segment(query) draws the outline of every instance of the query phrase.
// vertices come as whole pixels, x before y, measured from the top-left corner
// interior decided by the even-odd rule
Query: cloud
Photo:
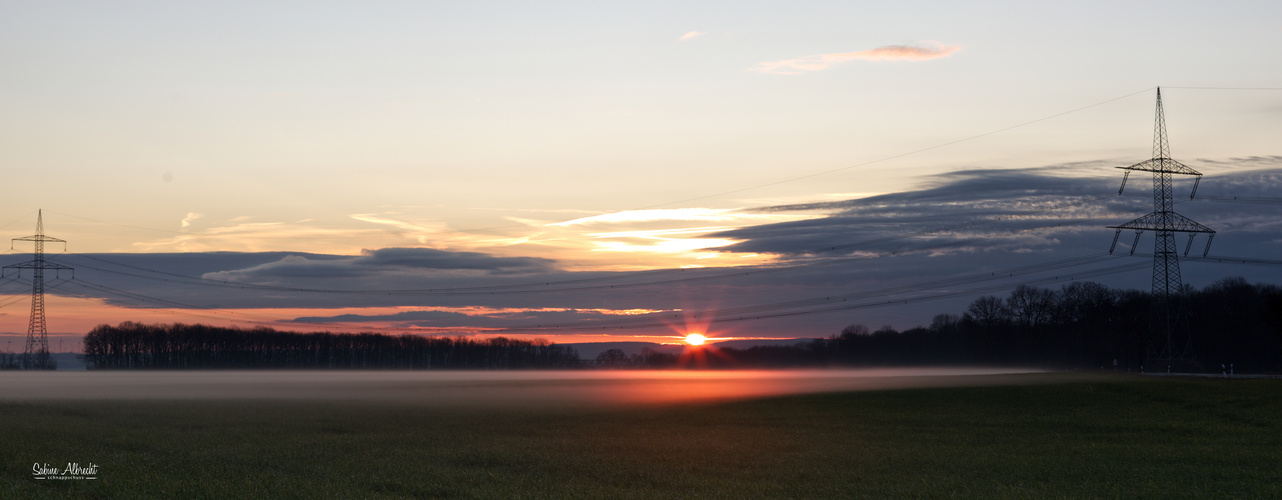
[[[602,222],[607,223],[630,222],[668,221],[674,220],[695,221],[729,221],[735,218],[734,214],[730,214],[731,210],[723,209],[689,208],[681,209],[658,209],[632,210],[584,217],[558,223],[548,224],[550,226],[568,226]]]
[[[792,75],[810,71],[817,71],[826,69],[834,64],[854,60],[881,61],[922,61],[947,57],[960,50],[961,46],[946,46],[937,42],[925,42],[918,45],[899,45],[885,46],[863,51],[809,55],[799,58],[759,63],[752,71],[774,74]]]
[[[687,253],[734,244],[737,241],[720,238],[704,238],[699,236],[707,233],[724,231],[729,228],[717,228],[698,228],[618,231],[590,234],[591,238],[596,239],[594,251],[631,252],[664,253]],[[716,254],[708,254],[707,257],[716,257]]]
[[[385,248],[376,250],[364,250],[360,258],[355,260],[355,264],[371,266],[393,266],[422,269],[443,270],[474,270],[511,273],[524,272],[548,272],[554,269],[554,260],[534,257],[498,257],[478,252],[445,251],[427,248]]]
[[[341,314],[329,316],[312,316],[295,318],[293,322],[306,323],[389,323],[401,327],[458,328],[463,324],[468,328],[490,328],[507,326],[517,322],[543,322],[578,321],[616,317],[636,316],[666,312],[671,310],[639,309],[616,310],[612,309],[532,308],[499,308],[470,307],[466,308],[431,308],[387,314]]]
[[[397,274],[450,271],[466,271],[497,275],[548,273],[555,270],[553,260],[534,257],[498,257],[478,252],[466,252],[448,251],[426,248],[386,248],[375,250],[363,250],[361,257],[316,259],[298,255],[288,255],[278,260],[240,269],[207,273],[203,277],[207,279],[251,283],[279,283],[290,278],[347,278],[384,273]]]
[[[336,242],[329,250],[339,250],[332,247],[355,246],[349,250],[345,248],[340,250],[354,252],[363,246],[369,246],[369,241],[378,241],[387,245],[415,243],[388,234],[386,230],[343,227],[319,227],[305,221],[293,222],[253,222],[253,217],[239,217],[219,222],[206,219],[199,231],[174,232],[170,235],[155,239],[132,243],[133,248],[143,252],[178,252],[238,251],[259,252],[283,249],[296,248],[299,241]],[[200,214],[189,214],[183,227],[190,228],[190,223]]]
[[[185,218],[181,222],[181,227],[185,228],[190,226],[192,222],[204,216],[201,214],[192,212],[188,212]]]
[[[132,243],[133,249],[144,252],[196,252],[219,251],[258,252],[283,251],[291,253],[303,242],[314,251],[351,255],[359,253],[363,248],[379,248],[425,246],[455,250],[486,251],[509,244],[516,239],[504,237],[502,232],[470,232],[453,230],[446,223],[406,214],[398,207],[381,213],[355,214],[338,219],[324,218],[266,221],[252,216],[243,216],[226,219],[213,219],[201,213],[188,213],[183,220],[181,229],[156,238]]]
[[[689,31],[680,37],[679,41],[686,41],[708,34],[705,32],[693,31]]]
[[[1274,169],[1282,167],[1282,155],[1272,155],[1268,156],[1260,156],[1236,157],[1225,160],[1205,159],[1200,158],[1195,161],[1212,170],[1232,172],[1238,172],[1244,169]],[[1278,108],[1282,111],[1282,106]]]
[[[565,256],[560,260],[566,268],[574,270],[617,270],[661,267],[743,265],[760,256],[737,255],[733,257],[723,253],[705,251],[709,248],[728,245],[734,241],[717,238],[703,238],[702,235],[766,223],[805,219],[822,216],[817,214],[748,212],[731,209],[683,208],[634,210],[583,217],[563,222],[528,223],[534,231],[525,247],[516,246],[502,249],[506,255],[529,247],[545,255],[552,251]]]
[[[767,207],[761,211],[823,211],[831,214],[824,218],[747,227],[708,236],[739,240],[737,244],[716,249],[731,252],[754,252],[806,258],[835,243],[879,242],[856,248],[863,251],[894,252],[914,247],[948,245],[954,248],[1019,248],[1031,241],[1025,232],[1037,227],[1061,224],[1066,227],[1092,223],[1083,219],[1136,210],[1130,203],[1112,207],[1106,200],[1091,203],[1090,198],[1115,192],[1117,179],[1055,177],[1046,172],[1073,169],[1076,165],[1058,165],[1039,169],[987,170],[957,171],[930,177],[925,189],[869,197],[846,201]],[[1061,208],[998,223],[967,227],[961,230],[934,232],[907,239],[894,238],[900,234],[950,226],[1018,212],[1055,208]],[[978,243],[966,243],[974,238],[982,238]]]

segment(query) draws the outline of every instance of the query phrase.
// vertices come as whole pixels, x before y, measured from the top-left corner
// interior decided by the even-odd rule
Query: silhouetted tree
[[[527,341],[498,337],[486,339],[427,337],[412,335],[305,333],[282,332],[262,327],[251,330],[180,324],[153,325],[125,322],[116,326],[100,325],[88,333],[84,340],[84,359],[89,369],[223,369],[291,368],[352,369],[488,369],[575,368],[581,365],[576,352],[570,347],[554,345],[542,339]]]
[[[599,353],[595,360],[598,366],[609,368],[620,368],[627,367],[631,365],[629,356],[621,349],[613,348]]]
[[[1049,322],[1054,311],[1055,295],[1053,291],[1019,284],[1011,293],[1006,302],[1008,308],[1018,325],[1023,328],[1036,328]]]
[[[676,354],[666,353],[648,348],[643,348],[641,352],[632,356],[632,366],[656,369],[663,368],[668,368],[676,366],[679,358]]]
[[[7,353],[0,353],[0,370],[13,370],[20,369],[21,365],[17,354],[5,352]]]

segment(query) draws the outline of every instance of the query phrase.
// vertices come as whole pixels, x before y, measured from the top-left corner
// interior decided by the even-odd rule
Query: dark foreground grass
[[[1282,384],[1277,381],[1198,381],[1092,377],[1067,381],[1037,374],[1046,384],[993,387],[922,389],[800,396],[721,404],[597,410],[563,408],[514,410],[440,408],[423,405],[361,402],[139,401],[0,402],[0,497],[177,498],[359,498],[384,497],[508,498],[569,497],[649,498],[662,497],[721,498],[789,497],[1281,498],[1282,492]],[[99,464],[99,480],[34,481],[30,470],[35,461],[62,468],[68,462]]]

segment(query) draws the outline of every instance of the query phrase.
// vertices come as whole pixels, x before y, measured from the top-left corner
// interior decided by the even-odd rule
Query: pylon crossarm
[[[1171,212],[1165,214],[1154,212],[1120,225],[1105,227],[1116,229],[1127,229],[1140,231],[1147,230],[1173,232],[1202,233],[1216,233],[1212,229],[1177,213]]]
[[[1215,234],[1214,230],[1191,219],[1177,213],[1170,213],[1169,216],[1170,225],[1166,228],[1169,231],[1177,232],[1204,233]]]
[[[1128,166],[1115,168],[1131,171],[1142,171],[1201,176],[1201,173],[1171,158],[1153,158],[1139,163]]]
[[[74,268],[46,261],[28,261],[22,263],[4,266],[3,269],[46,269],[57,270],[59,269],[70,270]]]
[[[17,238],[13,238],[12,241],[30,241],[53,242],[59,242],[66,243],[66,240],[50,237],[43,235],[33,235],[29,236]]]

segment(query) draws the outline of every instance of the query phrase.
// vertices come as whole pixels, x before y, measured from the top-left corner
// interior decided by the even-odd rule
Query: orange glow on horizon
[[[79,340],[91,329],[102,324],[114,325],[127,321],[161,324],[172,323],[199,323],[213,326],[250,328],[264,326],[283,331],[309,332],[328,331],[340,333],[369,332],[393,335],[409,334],[453,337],[460,336],[479,338],[502,337],[525,340],[543,339],[556,344],[618,342],[647,342],[670,345],[678,343],[682,337],[675,337],[664,327],[656,331],[642,330],[632,334],[577,333],[573,332],[525,333],[503,332],[482,328],[416,328],[390,321],[349,323],[295,323],[292,318],[307,316],[330,316],[344,314],[391,314],[424,308],[414,307],[389,307],[314,309],[300,308],[245,309],[202,309],[198,310],[131,308],[108,303],[100,298],[89,299],[47,294],[46,303],[51,348],[58,350],[57,340],[64,340],[62,351],[79,351]],[[8,347],[20,351],[25,340],[30,307],[29,295],[0,295],[0,303],[9,302],[0,309],[0,353]],[[505,309],[453,308],[461,312],[489,313],[510,311]],[[613,310],[614,315],[634,314],[635,310]]]
[[[250,328],[266,326],[280,331],[354,333],[365,332],[399,335],[482,338],[503,337],[522,340],[540,339],[557,344],[629,342],[646,342],[663,345],[681,345],[692,351],[716,350],[711,346],[716,342],[730,340],[749,340],[747,337],[725,336],[710,337],[706,334],[708,325],[692,320],[683,327],[670,325],[650,330],[640,330],[630,334],[610,334],[591,332],[505,332],[482,327],[456,328],[431,328],[415,327],[392,321],[333,323],[297,323],[292,318],[307,316],[335,316],[344,314],[393,315],[397,313],[425,309],[421,307],[357,307],[318,309],[310,308],[216,309],[155,309],[122,307],[97,298],[80,298],[49,294],[46,299],[50,347],[58,352],[78,352],[83,335],[100,324],[113,325],[128,321],[150,324],[197,323],[214,326]],[[30,305],[30,295],[0,295],[0,352],[11,350],[21,351],[26,334]],[[461,308],[431,308],[477,314],[493,314],[520,311],[501,308]],[[621,315],[635,314],[638,310],[594,310],[604,314]],[[702,345],[692,344],[688,332],[695,332],[704,338]]]

